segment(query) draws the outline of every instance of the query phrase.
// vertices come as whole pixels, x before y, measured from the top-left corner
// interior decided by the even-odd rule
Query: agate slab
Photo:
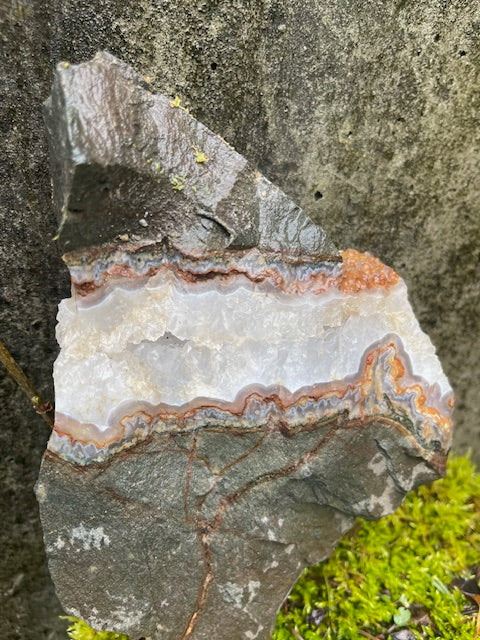
[[[55,365],[56,421],[36,486],[51,574],[64,609],[98,627],[158,640],[269,639],[281,603],[304,567],[326,557],[357,516],[376,519],[395,510],[410,489],[442,475],[451,437],[452,393],[429,338],[422,332],[410,306],[404,281],[375,257],[352,250],[338,252],[318,225],[225,143],[166,97],[151,95],[140,78],[111,55],[103,54],[80,66],[60,65],[47,109],[52,146],[55,197],[61,220],[60,239],[72,280],[72,297],[60,303],[57,334],[61,350]]]

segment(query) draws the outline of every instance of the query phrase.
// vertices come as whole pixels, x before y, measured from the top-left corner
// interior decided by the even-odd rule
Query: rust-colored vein
[[[273,257],[273,263],[254,273],[237,261],[252,250],[243,250],[230,253],[229,259],[223,264],[211,264],[208,270],[185,264],[181,265],[171,261],[162,261],[142,272],[137,272],[134,267],[123,264],[116,264],[96,275],[95,279],[87,278],[80,280],[72,273],[72,284],[76,293],[82,297],[98,295],[117,279],[127,279],[140,284],[159,273],[172,272],[178,280],[193,286],[214,280],[222,286],[239,279],[246,279],[254,284],[273,283],[277,289],[298,293],[311,289],[318,294],[338,285],[340,278],[329,273],[329,266],[343,261],[340,256],[327,254],[315,256],[313,260],[311,256],[284,256],[282,262],[294,266],[309,264],[316,264],[318,268],[307,280],[290,279],[282,275],[276,263],[276,256],[263,251],[264,264],[269,261],[269,257]],[[75,266],[75,253],[70,253],[69,257],[71,266]],[[360,271],[356,263],[362,258],[362,254],[357,254],[360,258],[355,262],[356,272]],[[194,259],[197,265],[205,262],[206,256],[204,260]],[[101,257],[91,255],[93,261]],[[385,269],[384,265],[377,261],[379,265]],[[129,250],[130,255],[136,252]],[[372,286],[381,284],[375,282]]]
[[[138,506],[138,500],[134,498],[131,498],[120,493],[110,486],[101,487],[101,492],[126,507],[133,507]],[[148,510],[164,517],[165,519],[172,520],[180,524],[184,524],[184,519],[176,516],[174,512],[166,511],[154,503],[148,502],[142,502],[141,506],[144,511]]]
[[[194,630],[198,620],[204,610],[210,586],[214,579],[214,572],[213,555],[209,545],[207,533],[201,533],[199,536],[206,570],[205,575],[200,588],[195,608],[191,615],[184,631],[179,640],[186,640],[190,637]]]
[[[188,499],[191,481],[192,469],[193,465],[196,455],[198,444],[197,434],[194,432],[192,435],[192,440],[189,455],[187,460],[187,464],[185,482],[184,501],[184,505],[185,519],[187,523],[192,523],[192,520],[190,519],[188,505]]]
[[[220,524],[226,511],[252,489],[262,484],[276,480],[291,475],[310,462],[318,453],[323,446],[328,443],[340,426],[335,423],[317,442],[314,447],[305,453],[296,461],[289,464],[279,469],[265,473],[247,482],[244,486],[228,495],[222,502],[216,515],[210,524],[210,531],[215,530]]]
[[[246,459],[257,449],[262,445],[268,434],[272,431],[268,428],[263,434],[253,445],[240,456],[221,469],[215,476],[216,476],[208,492],[201,496],[197,502],[197,510],[200,510],[208,497],[216,487],[218,483],[224,476],[226,472]],[[244,431],[242,435],[246,434]]]
[[[221,469],[218,475],[222,476],[229,470],[247,458],[257,449],[261,446],[270,432],[266,431],[246,452],[236,459]]]
[[[209,545],[210,536],[218,529],[226,512],[252,489],[264,483],[274,481],[293,474],[316,457],[319,452],[331,439],[339,429],[350,429],[362,427],[376,422],[393,426],[401,431],[403,435],[411,438],[411,434],[402,424],[384,416],[372,416],[365,420],[356,419],[346,420],[345,414],[335,416],[335,420],[330,420],[331,427],[315,444],[312,448],[302,454],[297,460],[278,469],[261,475],[245,484],[244,486],[228,495],[222,500],[215,516],[208,523],[198,518],[195,523],[198,537],[201,545],[205,566],[205,575],[202,581],[194,610],[180,639],[186,640],[192,635],[199,618],[204,611],[210,587],[214,579],[214,568],[213,555]],[[255,450],[269,433],[265,433],[263,437],[252,446],[249,451]],[[249,453],[245,453],[235,463],[239,461],[248,457]],[[418,443],[414,442],[417,448],[421,449]],[[431,464],[435,465],[436,461],[430,460]],[[234,463],[226,466],[231,468]],[[297,429],[296,433],[302,430]]]
[[[169,453],[176,454],[188,457],[191,455],[191,449],[180,445],[176,445],[171,447],[166,447],[159,450],[151,450],[153,451],[146,450],[146,445],[152,440],[152,436],[142,442],[139,442],[136,446],[129,449],[118,452],[117,457],[124,456],[132,457],[135,456],[156,456],[160,453]],[[195,459],[203,463],[212,476],[216,474],[211,467],[208,460],[204,455],[199,453],[197,448],[195,455]],[[189,432],[179,432],[179,435],[189,435]],[[168,438],[172,436],[172,434],[168,434]],[[96,463],[92,463],[88,466],[92,466]]]
[[[198,621],[204,610],[208,595],[209,589],[214,579],[214,572],[213,555],[209,546],[209,539],[211,535],[219,526],[226,511],[249,491],[260,484],[278,479],[292,474],[314,458],[323,445],[327,443],[342,424],[337,420],[333,426],[317,441],[315,445],[294,462],[275,471],[264,474],[252,480],[222,500],[215,516],[207,523],[200,519],[196,521],[197,535],[200,541],[205,564],[205,575],[200,587],[195,608],[182,635],[179,640],[187,640],[193,632]],[[262,443],[268,434],[267,432],[250,450],[241,456],[238,460],[244,459]],[[234,466],[232,462],[228,467]]]

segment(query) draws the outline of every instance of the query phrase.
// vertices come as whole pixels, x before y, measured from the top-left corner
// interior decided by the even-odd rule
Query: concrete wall
[[[55,234],[41,104],[48,94],[55,62],[65,59],[75,63],[91,57],[99,49],[109,50],[151,78],[154,90],[180,95],[193,114],[224,137],[325,226],[338,246],[370,250],[395,268],[408,282],[412,302],[424,329],[430,334],[457,394],[456,449],[471,447],[480,460],[480,395],[477,391],[480,332],[480,189],[477,183],[480,164],[480,0],[194,0],[43,0],[0,0],[0,67],[2,94],[0,105],[0,336],[45,396],[52,398],[51,369],[56,352],[54,333],[56,303],[68,293],[67,275],[51,239]],[[32,488],[48,432],[13,384],[2,372],[0,388],[0,509],[3,517],[0,595],[7,601],[5,622],[0,626],[0,638],[64,638],[54,616],[59,612],[47,574]]]

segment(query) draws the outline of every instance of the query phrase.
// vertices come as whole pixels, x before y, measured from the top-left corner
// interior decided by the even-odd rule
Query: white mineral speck
[[[243,591],[244,591],[243,587],[234,583],[228,582],[224,585],[218,587],[222,594],[224,601],[232,605],[236,608],[242,608]]]
[[[78,540],[82,544],[83,550],[88,551],[93,548],[100,550],[102,546],[109,546],[110,542],[109,536],[104,533],[103,527],[91,528],[87,528],[82,522],[80,525],[72,530],[70,538],[70,543],[73,547]]]
[[[36,487],[36,495],[39,502],[42,503],[46,500],[47,496],[47,492],[45,487],[42,483],[38,483]]]
[[[53,546],[58,550],[61,550],[65,545],[65,541],[62,539],[60,535],[57,538],[57,539]]]

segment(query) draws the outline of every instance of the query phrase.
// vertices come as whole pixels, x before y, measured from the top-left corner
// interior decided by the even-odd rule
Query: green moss
[[[306,570],[289,597],[278,617],[274,640],[315,640],[320,639],[351,640],[371,636],[387,638],[398,629],[407,628],[418,638],[442,638],[448,640],[470,640],[474,637],[475,615],[466,616],[461,612],[468,603],[458,589],[451,585],[455,577],[469,578],[473,566],[480,564],[480,477],[467,457],[457,457],[449,460],[447,477],[409,494],[401,508],[394,514],[377,522],[359,521],[353,531],[342,539],[331,558],[315,567]]]
[[[407,628],[418,638],[441,638],[445,640],[473,640],[475,625],[475,610],[467,615],[461,612],[468,603],[463,595],[451,582],[455,577],[470,578],[472,566],[480,564],[480,477],[467,457],[450,458],[446,478],[420,488],[408,495],[403,505],[396,513],[377,522],[358,521],[352,532],[343,538],[330,559],[305,571],[280,611],[273,640],[359,640],[364,637],[388,639],[399,628]],[[127,636],[109,632],[96,632],[76,618],[66,618],[72,622],[68,632],[71,640],[128,640]]]
[[[197,149],[197,147],[193,146],[194,154],[196,163],[201,164],[208,162],[208,159],[205,153]]]
[[[174,175],[170,180],[173,189],[177,191],[182,191],[185,187],[187,181],[187,177],[185,175],[181,176],[177,175]]]
[[[71,640],[129,640],[127,635],[108,631],[97,631],[88,626],[85,622],[77,618],[69,616],[64,616],[61,618],[68,620],[70,624],[67,630],[68,636]]]

